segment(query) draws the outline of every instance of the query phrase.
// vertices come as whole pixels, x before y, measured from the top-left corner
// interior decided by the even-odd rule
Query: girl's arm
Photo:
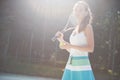
[[[94,51],[94,37],[93,30],[91,25],[90,25],[86,27],[85,32],[84,30],[87,40],[88,44],[85,46],[80,46],[69,44],[67,44],[60,47],[63,49],[70,49],[71,48],[76,49],[81,51],[85,51],[93,53]]]
[[[87,51],[93,53],[94,51],[94,35],[93,30],[91,25],[90,25],[86,27],[85,32],[84,30],[87,40],[88,44],[85,46],[81,46],[71,45],[70,44],[71,48],[77,49],[81,51]]]

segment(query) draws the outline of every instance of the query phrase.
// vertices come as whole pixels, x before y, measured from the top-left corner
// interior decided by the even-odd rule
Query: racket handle
[[[53,43],[58,37],[58,36],[54,36],[52,39]]]
[[[76,27],[72,27],[65,30],[66,29],[64,29],[59,32],[64,33],[75,28]],[[56,35],[52,38],[53,43],[59,36],[57,35]]]

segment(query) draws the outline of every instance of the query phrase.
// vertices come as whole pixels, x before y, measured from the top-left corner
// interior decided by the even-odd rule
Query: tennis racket
[[[70,30],[75,29],[75,27],[77,24],[77,20],[75,16],[73,14],[73,12],[68,18],[67,22],[63,29],[59,32],[64,33]],[[60,35],[55,35],[52,39],[52,41],[55,41],[59,36]]]

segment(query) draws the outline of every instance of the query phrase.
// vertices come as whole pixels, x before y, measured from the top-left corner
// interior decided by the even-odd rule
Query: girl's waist
[[[75,49],[71,49],[70,51],[70,55],[75,56],[88,56],[88,52],[84,51],[77,50]]]
[[[85,66],[90,65],[89,58],[88,56],[70,56],[69,60],[69,64],[71,64],[73,66]]]
[[[75,60],[84,59],[89,59],[89,56],[71,56],[69,57]]]

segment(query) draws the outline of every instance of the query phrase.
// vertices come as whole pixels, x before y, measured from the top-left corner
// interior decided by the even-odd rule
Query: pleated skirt
[[[92,70],[88,56],[69,56],[69,57],[68,61],[64,70],[64,72],[62,76],[62,80],[95,80],[94,74]]]

